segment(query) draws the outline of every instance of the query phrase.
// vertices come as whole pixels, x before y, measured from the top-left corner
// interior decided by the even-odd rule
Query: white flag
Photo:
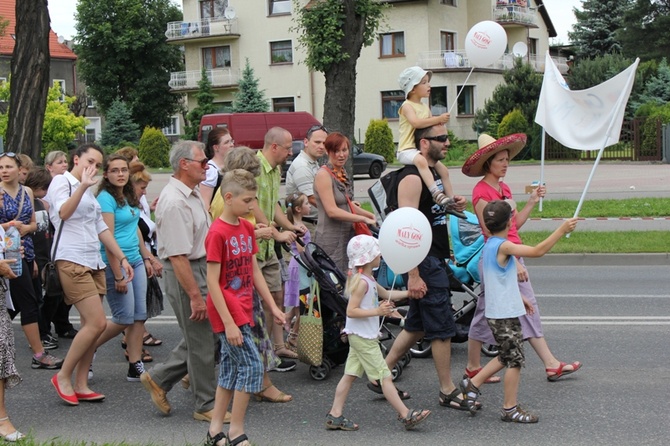
[[[600,84],[585,90],[571,91],[547,51],[545,65],[545,72],[535,122],[544,127],[545,131],[564,146],[579,150],[598,150],[618,142],[626,104],[632,88],[639,58],[628,68],[612,78]]]

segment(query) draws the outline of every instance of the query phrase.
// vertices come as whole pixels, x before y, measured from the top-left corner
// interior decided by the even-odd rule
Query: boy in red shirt
[[[253,292],[254,288],[269,307],[278,324],[284,324],[284,313],[276,306],[254,256],[258,249],[255,238],[253,225],[242,217],[248,215],[256,200],[257,185],[253,175],[248,171],[237,169],[224,174],[219,188],[225,203],[222,215],[212,223],[205,241],[207,256],[207,284],[208,288],[207,309],[212,329],[219,335],[221,343],[221,364],[212,418],[207,435],[207,445],[246,445],[250,444],[244,432],[244,419],[249,400],[250,394],[261,392],[263,383],[263,365],[259,352],[252,339],[250,329],[252,324]],[[224,417],[231,400],[233,400],[230,428],[227,436],[222,430]]]

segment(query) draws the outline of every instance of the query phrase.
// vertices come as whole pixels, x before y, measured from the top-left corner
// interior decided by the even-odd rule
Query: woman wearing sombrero
[[[546,188],[542,185],[534,189],[528,201],[522,210],[517,210],[509,186],[501,180],[506,176],[510,161],[524,148],[527,139],[525,134],[512,134],[496,140],[489,135],[483,134],[478,139],[479,150],[467,159],[462,168],[462,172],[469,177],[484,177],[473,187],[472,202],[479,221],[483,222],[482,212],[487,203],[496,200],[507,200],[513,209],[512,225],[509,231],[508,240],[514,243],[522,243],[517,231],[527,220],[532,210],[541,197],[545,196]],[[533,306],[535,310],[533,314],[520,317],[524,340],[528,340],[530,344],[544,364],[548,381],[555,381],[578,370],[582,365],[579,361],[564,363],[555,358],[549,348],[543,334],[539,311],[532,286],[522,258],[517,258],[518,281],[520,292]],[[484,316],[485,307],[484,288],[482,283],[482,292],[469,329],[467,376],[471,378],[481,370],[480,353],[482,343],[495,344],[493,336]],[[495,375],[486,382],[499,382],[500,378]],[[489,237],[485,225],[481,224],[485,237]]]

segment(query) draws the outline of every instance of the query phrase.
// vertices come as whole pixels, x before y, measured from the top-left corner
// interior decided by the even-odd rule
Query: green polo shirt
[[[260,175],[256,179],[258,187],[257,196],[259,207],[270,223],[274,220],[275,212],[275,206],[279,199],[280,179],[280,166],[272,168],[260,149],[257,154],[261,167]],[[258,240],[258,248],[257,259],[263,261],[269,258],[274,252],[274,239],[267,240]]]

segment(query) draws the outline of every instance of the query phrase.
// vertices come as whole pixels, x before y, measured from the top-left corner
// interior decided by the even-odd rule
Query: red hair
[[[327,137],[324,143],[326,150],[328,154],[332,154],[344,144],[346,145],[349,150],[351,148],[349,139],[341,133],[337,132],[331,132]]]

